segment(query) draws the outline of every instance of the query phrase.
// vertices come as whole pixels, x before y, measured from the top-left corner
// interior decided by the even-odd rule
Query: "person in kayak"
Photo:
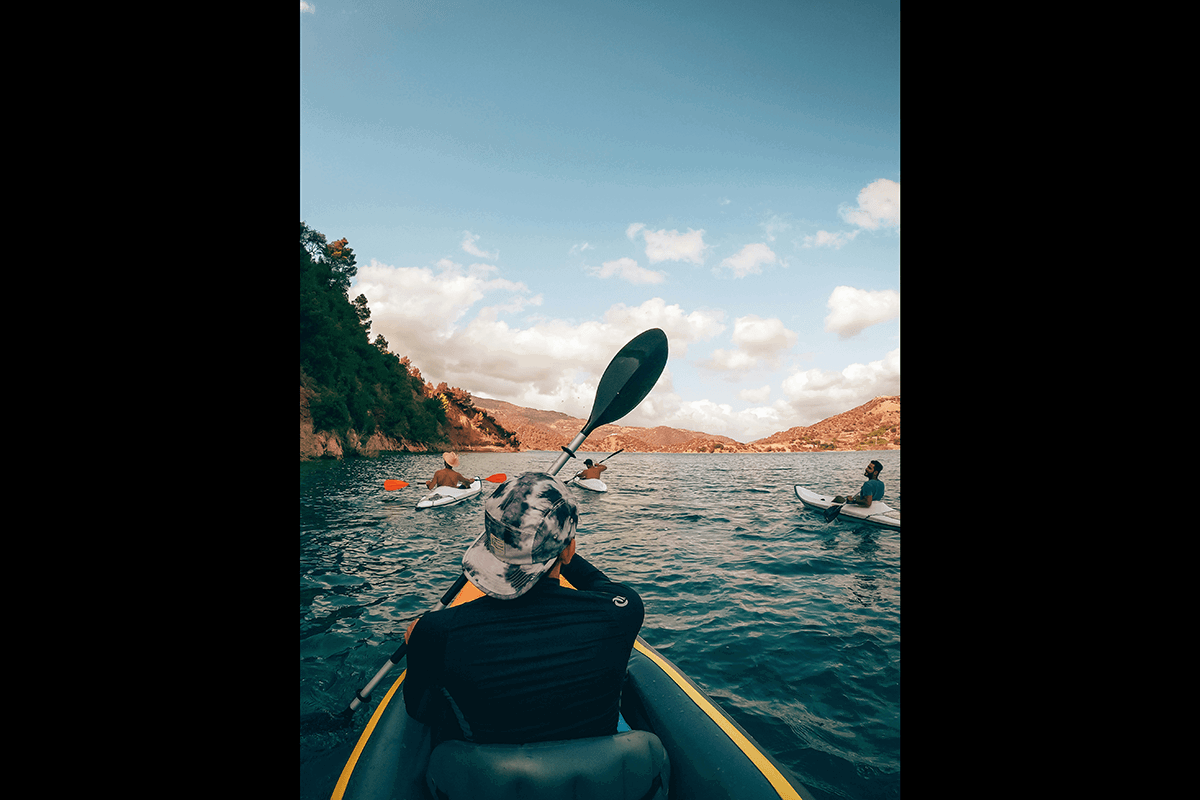
[[[408,671],[403,687],[407,714],[431,727],[434,745],[449,738],[484,743],[517,744],[612,735],[618,731],[620,694],[631,650],[644,618],[643,601],[630,586],[615,582],[576,552],[577,509],[565,484],[550,474],[530,471],[499,485],[484,501],[484,530],[462,557],[468,583],[448,608],[415,619],[406,632]]]
[[[882,469],[882,464],[874,459],[869,463],[864,472],[868,480],[863,484],[859,494],[848,498],[840,495],[834,498],[834,502],[857,505],[869,508],[873,502],[882,500],[885,489],[883,482],[877,478]]]
[[[472,482],[454,470],[459,464],[458,456],[452,452],[445,452],[443,456],[444,468],[436,471],[432,479],[426,482],[427,488],[432,489],[443,486],[447,486],[455,488],[470,488]]]
[[[575,475],[575,479],[598,479],[601,473],[607,469],[607,466],[603,464],[593,464],[593,459],[585,459],[585,469]]]

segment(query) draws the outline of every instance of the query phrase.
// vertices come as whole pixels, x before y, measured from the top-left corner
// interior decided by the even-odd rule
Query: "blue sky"
[[[512,403],[588,417],[598,378],[621,345],[646,328],[661,327],[669,337],[671,356],[657,387],[621,424],[688,428],[750,441],[798,425],[808,425],[882,395],[900,394],[900,2],[703,2],[484,2],[480,0],[310,0],[300,4],[300,218],[332,240],[346,238],[357,256],[358,276],[349,296],[367,295],[375,334],[419,367],[425,378]]]

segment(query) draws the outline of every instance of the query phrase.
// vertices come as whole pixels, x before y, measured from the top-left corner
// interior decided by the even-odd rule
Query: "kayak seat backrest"
[[[432,795],[440,800],[666,800],[670,781],[669,761],[661,740],[651,732],[634,730],[603,737],[518,745],[482,745],[459,741],[446,741],[436,747],[430,756],[425,780]]]

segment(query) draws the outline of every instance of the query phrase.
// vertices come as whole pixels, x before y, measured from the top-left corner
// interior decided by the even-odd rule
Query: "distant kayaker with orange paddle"
[[[458,488],[470,488],[472,482],[454,470],[459,464],[458,456],[452,452],[443,453],[444,468],[436,471],[432,479],[426,482],[427,488],[432,489],[443,486]]]

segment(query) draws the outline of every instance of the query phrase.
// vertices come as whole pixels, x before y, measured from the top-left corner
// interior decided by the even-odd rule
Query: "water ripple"
[[[796,483],[831,492],[857,491],[866,460],[883,461],[888,504],[900,508],[900,452],[878,453],[680,455],[623,453],[608,463],[608,494],[575,492],[580,509],[579,551],[609,574],[636,587],[647,605],[642,636],[683,669],[779,760],[790,767],[818,798],[899,797],[900,533],[841,521],[826,524],[820,514],[803,509],[791,488]],[[383,479],[425,480],[441,464],[438,456],[396,454],[369,461],[324,462],[301,466],[301,712],[339,711],[394,650],[409,619],[432,606],[459,574],[462,552],[477,536],[482,523],[480,502],[418,512],[413,507],[424,487],[385,493]],[[314,797],[327,797],[340,766],[316,768],[334,747],[348,747],[357,730],[302,739],[302,774]],[[464,454],[464,468],[471,475],[545,470],[555,453]]]

